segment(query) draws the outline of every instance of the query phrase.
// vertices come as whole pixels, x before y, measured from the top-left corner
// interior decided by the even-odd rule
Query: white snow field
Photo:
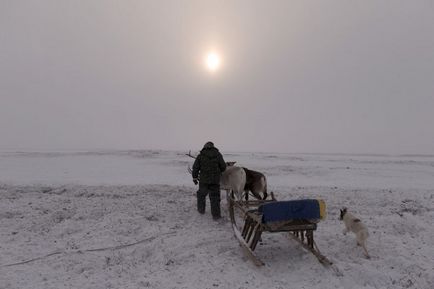
[[[27,288],[93,288],[162,288],[201,288],[267,289],[278,288],[407,288],[434,289],[434,156],[342,155],[242,153],[223,154],[225,159],[264,173],[268,178],[269,190],[274,191],[278,200],[309,198],[321,198],[326,201],[328,217],[320,223],[314,237],[321,252],[336,264],[343,276],[319,263],[316,258],[282,233],[264,234],[262,244],[258,245],[256,253],[267,265],[257,268],[244,255],[231,229],[223,191],[222,196],[223,223],[212,221],[208,202],[206,215],[199,215],[196,211],[195,187],[186,169],[193,161],[182,152],[148,151],[100,151],[92,152],[0,152],[0,289]],[[370,233],[368,248],[372,259],[366,259],[353,234],[342,235],[343,223],[338,220],[339,209],[345,205],[368,226]]]

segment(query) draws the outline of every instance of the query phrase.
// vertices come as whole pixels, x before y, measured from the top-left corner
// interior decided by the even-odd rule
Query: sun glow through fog
[[[219,69],[221,63],[221,59],[219,55],[215,52],[210,52],[206,55],[205,59],[205,63],[207,68],[210,72],[214,72]]]

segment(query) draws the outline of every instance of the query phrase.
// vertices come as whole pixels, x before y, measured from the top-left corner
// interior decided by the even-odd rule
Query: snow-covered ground
[[[434,288],[434,156],[388,156],[240,153],[223,154],[226,160],[233,160],[246,167],[264,172],[268,178],[269,187],[279,200],[307,198],[322,198],[327,202],[328,218],[320,223],[315,234],[316,241],[323,254],[333,261],[344,275],[339,276],[319,263],[313,255],[305,251],[283,234],[264,234],[262,243],[255,251],[267,265],[257,268],[243,255],[227,218],[226,202],[223,197],[222,205],[225,222],[214,222],[208,211],[203,217],[195,211],[195,188],[186,169],[193,161],[181,152],[144,151],[101,151],[97,152],[0,152],[0,288],[162,288],[270,288]],[[346,236],[342,234],[343,225],[338,219],[339,209],[345,205],[366,223],[370,231],[368,246],[372,259],[365,259],[352,234]]]

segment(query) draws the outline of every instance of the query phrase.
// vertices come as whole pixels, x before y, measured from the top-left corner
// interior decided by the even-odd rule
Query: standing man
[[[193,181],[197,186],[198,182],[198,178],[200,174],[199,185],[199,189],[197,193],[197,209],[200,214],[205,214],[206,196],[209,194],[211,209],[211,213],[215,221],[221,218],[220,199],[220,179],[221,173],[225,171],[226,167],[226,164],[221,154],[212,142],[207,142],[194,162],[192,171]]]

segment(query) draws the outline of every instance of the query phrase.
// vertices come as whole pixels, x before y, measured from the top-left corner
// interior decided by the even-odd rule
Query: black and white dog
[[[346,233],[351,232],[355,233],[357,242],[357,245],[361,246],[363,249],[365,253],[367,258],[370,258],[369,254],[366,247],[366,241],[369,235],[367,227],[362,223],[360,219],[356,217],[352,214],[348,212],[347,208],[344,208],[340,210],[340,220],[342,220],[343,221],[345,225],[345,229],[343,230],[343,234],[346,235]]]

